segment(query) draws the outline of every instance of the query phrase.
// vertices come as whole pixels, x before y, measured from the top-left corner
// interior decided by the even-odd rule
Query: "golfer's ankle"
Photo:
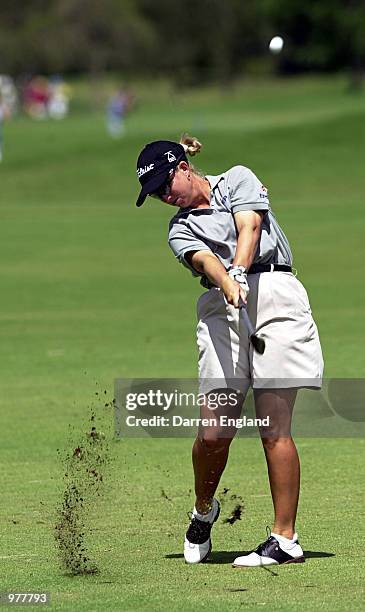
[[[196,499],[195,505],[195,509],[198,513],[202,515],[206,515],[210,513],[212,506],[213,498],[212,498],[208,500],[206,499],[202,500]]]
[[[275,525],[274,525],[271,532],[291,540],[293,537],[295,533],[295,528],[293,527],[282,527]]]

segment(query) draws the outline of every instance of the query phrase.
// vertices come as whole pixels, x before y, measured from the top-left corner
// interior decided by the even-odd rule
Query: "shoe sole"
[[[298,557],[300,558],[295,558],[291,560],[286,561],[280,564],[264,565],[248,566],[231,564],[233,568],[246,569],[250,569],[256,567],[276,567],[289,564],[298,563],[303,563],[306,561],[305,557]]]
[[[212,550],[212,546],[211,539],[210,537],[210,543],[208,553],[207,551],[206,555],[198,562],[194,564],[203,563],[208,559],[208,558]],[[220,514],[220,510],[221,510],[219,502],[218,503],[218,510],[216,516],[213,521],[212,525],[213,527],[214,523],[218,520]],[[189,564],[185,559],[185,563]]]

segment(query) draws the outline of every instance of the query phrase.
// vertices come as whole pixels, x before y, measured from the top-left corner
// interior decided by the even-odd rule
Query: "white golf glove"
[[[229,276],[238,283],[245,294],[245,300],[249,293],[250,289],[248,284],[247,277],[246,268],[243,266],[237,266],[232,266],[228,273]]]

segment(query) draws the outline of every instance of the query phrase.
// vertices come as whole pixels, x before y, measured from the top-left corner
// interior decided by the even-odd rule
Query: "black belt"
[[[252,264],[246,274],[253,274],[265,272],[281,271],[284,272],[292,272],[292,267],[288,265],[280,264]],[[201,280],[201,285],[209,290],[215,286],[207,277],[203,276]]]
[[[292,267],[288,265],[280,264],[254,264],[248,269],[247,274],[253,274],[265,272],[281,271],[282,272],[292,272]]]

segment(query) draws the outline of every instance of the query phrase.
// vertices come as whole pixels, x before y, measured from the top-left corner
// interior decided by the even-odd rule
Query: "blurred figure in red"
[[[29,81],[24,88],[23,97],[23,103],[24,111],[31,117],[35,119],[45,119],[48,115],[48,104],[50,95],[48,81],[45,77],[40,76],[36,76]]]

